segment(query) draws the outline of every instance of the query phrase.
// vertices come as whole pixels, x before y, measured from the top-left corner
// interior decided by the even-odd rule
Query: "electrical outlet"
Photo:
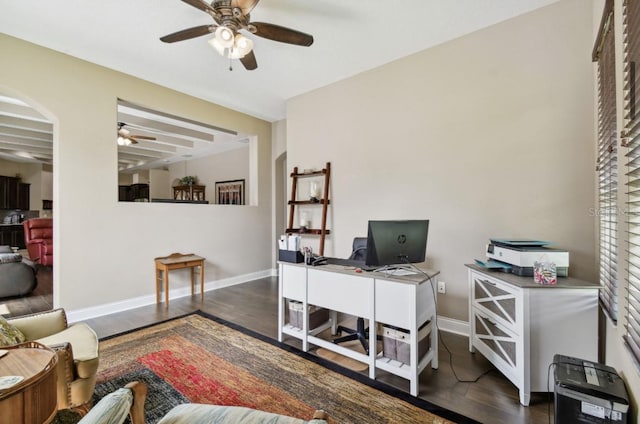
[[[446,294],[446,283],[443,281],[438,281],[438,293]]]

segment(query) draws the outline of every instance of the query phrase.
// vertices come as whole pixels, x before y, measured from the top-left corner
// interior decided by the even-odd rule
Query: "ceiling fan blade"
[[[216,26],[212,25],[203,25],[186,29],[161,37],[160,40],[166,43],[171,43],[185,40],[205,35],[210,33],[215,32]]]
[[[312,45],[314,40],[313,36],[299,31],[273,24],[260,22],[251,22],[252,25],[256,27],[255,35],[272,40],[295,45],[306,46]]]
[[[253,51],[250,51],[249,53],[242,58],[240,60],[244,67],[248,70],[255,70],[257,67],[257,63],[255,55]]]
[[[202,0],[181,0],[184,2],[198,9],[206,12],[210,12],[217,15],[217,11],[209,4],[206,2]]]
[[[234,8],[238,8],[242,10],[243,15],[248,15],[255,7],[259,1],[260,0],[232,0],[231,3],[231,7]]]
[[[154,137],[148,136],[136,135],[132,135],[128,137],[132,139],[149,140],[156,140],[156,138]]]

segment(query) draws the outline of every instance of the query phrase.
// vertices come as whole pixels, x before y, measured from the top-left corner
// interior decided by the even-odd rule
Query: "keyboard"
[[[359,268],[366,271],[373,271],[378,267],[371,266],[367,266],[364,261],[352,259],[337,258],[327,257],[327,264],[339,265],[344,266]]]

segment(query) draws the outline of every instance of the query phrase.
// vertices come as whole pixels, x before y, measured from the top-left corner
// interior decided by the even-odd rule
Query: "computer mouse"
[[[358,273],[362,273],[362,269],[360,268],[355,268],[355,272]]]

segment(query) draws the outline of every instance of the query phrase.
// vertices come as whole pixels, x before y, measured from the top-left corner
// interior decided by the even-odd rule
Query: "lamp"
[[[226,56],[232,59],[237,59],[242,58],[252,50],[253,46],[253,41],[240,34],[234,34],[233,30],[224,26],[219,26],[216,30],[213,38],[208,41],[211,46],[222,56]]]

